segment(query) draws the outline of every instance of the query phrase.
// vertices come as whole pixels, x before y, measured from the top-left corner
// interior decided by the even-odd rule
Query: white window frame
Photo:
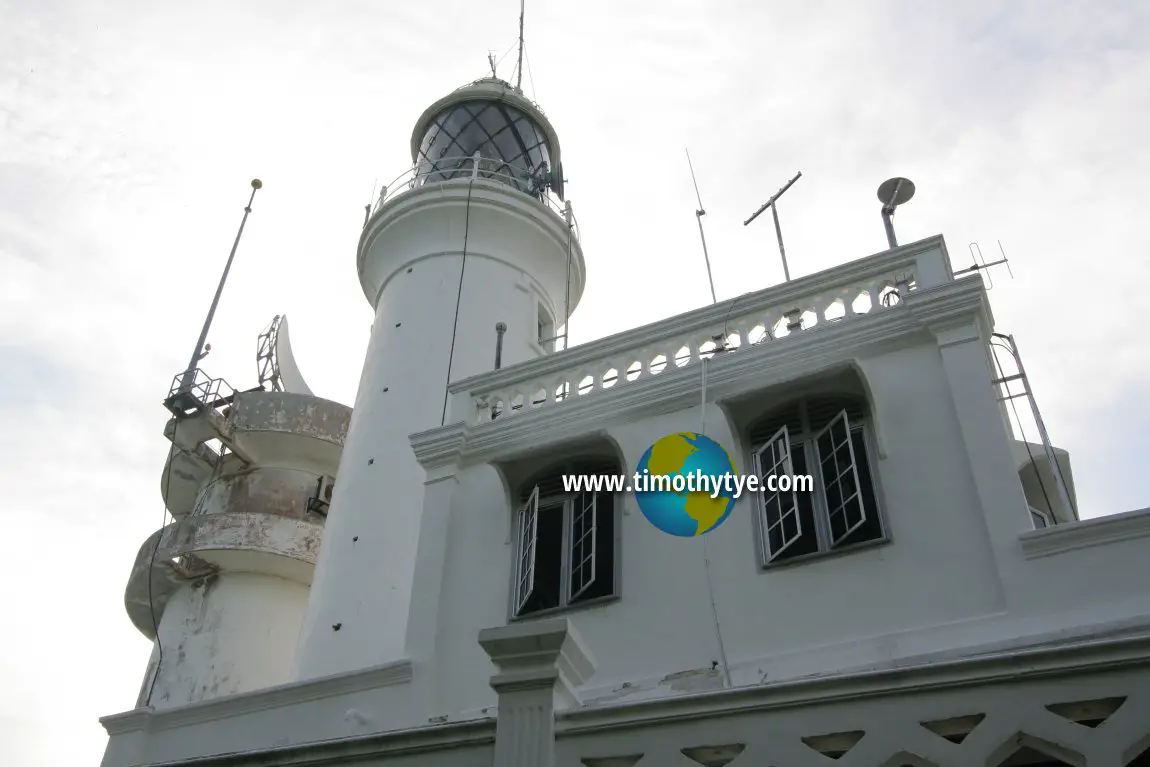
[[[515,559],[511,617],[517,619],[555,612],[618,597],[620,593],[619,499],[615,498],[610,511],[615,515],[614,539],[612,543],[613,587],[611,594],[576,602],[597,581],[599,516],[600,512],[599,493],[587,491],[544,498],[540,498],[539,486],[535,486],[528,501],[519,511],[517,517],[517,544],[514,550]],[[560,601],[558,605],[528,612],[523,611],[534,592],[534,580],[536,565],[539,515],[541,513],[563,513],[560,573]],[[575,577],[576,570],[584,563],[590,564],[590,578],[583,583]]]
[[[535,344],[546,354],[554,353],[557,349],[558,324],[553,312],[543,301],[537,298],[534,303],[535,307]]]
[[[783,426],[758,450],[753,453],[754,472],[760,477],[761,497],[760,539],[767,562],[774,561],[785,553],[788,548],[802,538],[802,526],[797,493],[794,489],[786,493],[777,490],[773,492],[768,490],[767,476],[794,474],[790,450],[790,439],[787,427]],[[783,528],[784,541],[778,551],[773,551],[770,542],[770,532],[777,526]],[[795,535],[787,540],[785,532],[785,519],[793,516],[795,527]],[[771,521],[770,508],[778,508],[777,520]]]
[[[596,579],[597,535],[597,505],[598,493],[582,491],[573,498],[568,516],[569,522],[569,530],[564,548],[568,561],[566,573],[568,583],[567,592],[567,604],[573,603],[594,584]],[[590,576],[585,582],[577,578],[585,565],[589,566]]]
[[[528,502],[519,510],[517,522],[517,545],[515,549],[515,599],[514,610],[516,615],[520,614],[534,592],[534,584],[539,506],[539,489],[537,485],[533,490]]]
[[[763,565],[785,564],[888,541],[889,533],[881,512],[880,482],[871,460],[874,449],[865,420],[852,423],[844,407],[818,432],[810,432],[804,403],[803,412],[803,433],[797,438],[792,438],[787,427],[782,427],[765,443],[753,451],[754,470],[765,480],[767,459],[774,457],[777,463],[780,442],[786,440],[786,473],[794,474],[792,449],[803,449],[805,457],[806,473],[814,479],[814,493],[810,500],[814,519],[817,550],[793,557],[785,557],[788,550],[807,533],[802,527],[796,490],[790,492],[798,530],[775,552],[770,546],[768,507],[772,501],[782,494],[769,492],[764,481],[758,494],[757,521]],[[831,517],[834,512],[830,507],[827,486],[842,479],[848,471],[853,481],[861,516],[848,525],[846,531],[837,537],[832,533]],[[847,463],[834,462],[835,477],[828,480],[823,471],[823,456],[819,444],[824,435],[831,434],[836,427],[843,429],[848,437],[844,444],[832,445],[846,452]],[[855,543],[844,543],[850,536],[872,518],[878,521],[880,534],[872,539]],[[872,486],[873,508],[866,497],[861,495],[862,488],[858,472],[859,461],[867,461]],[[861,433],[866,449],[864,456],[856,455],[853,442],[854,433]],[[851,499],[841,499],[839,510]]]
[[[868,515],[865,500],[862,496],[853,444],[853,435],[847,411],[843,408],[813,439],[820,481],[819,485],[823,492],[823,505],[828,526],[830,549],[837,548],[867,521]],[[848,524],[845,532],[835,538],[833,530],[833,519],[839,512],[846,516],[849,502],[856,499],[861,515],[854,524]],[[828,488],[833,484],[839,484],[841,497],[842,479],[849,473],[853,481],[854,493],[850,498],[841,498],[838,507],[831,509]],[[834,445],[834,428],[840,421],[846,437],[844,441]],[[828,457],[834,462],[835,479],[829,479],[822,469]],[[824,436],[830,436],[832,444],[830,456],[824,457],[820,446]],[[844,469],[838,462],[839,448],[846,446],[848,464]]]

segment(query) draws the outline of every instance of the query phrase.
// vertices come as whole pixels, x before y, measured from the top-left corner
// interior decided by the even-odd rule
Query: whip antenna
[[[713,282],[712,270],[707,247],[702,220],[706,213],[702,202],[695,174],[688,150],[686,150],[687,157],[692,180],[696,194],[698,205],[696,215],[702,246],[708,277],[712,302],[716,304],[717,300],[715,289]]]

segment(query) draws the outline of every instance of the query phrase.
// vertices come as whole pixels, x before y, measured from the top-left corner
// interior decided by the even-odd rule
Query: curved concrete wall
[[[469,219],[466,204],[468,182],[451,182],[406,193],[381,208],[361,239],[360,272],[365,292],[372,300],[380,289],[373,328],[312,587],[311,604],[301,635],[298,665],[301,679],[382,663],[402,656],[422,507],[424,473],[413,456],[408,435],[442,423],[448,382],[494,368],[496,322],[507,324],[502,361],[508,365],[544,354],[538,343],[538,302],[553,316],[562,311],[566,290],[567,226],[540,204],[502,185],[475,182]],[[582,257],[575,246],[572,307],[582,291]],[[468,243],[461,297],[460,278],[465,229]],[[457,295],[460,299],[458,322],[455,313]]]
[[[160,624],[159,641],[164,651],[154,686],[148,698],[149,680],[145,680],[144,701],[155,708],[170,707],[280,684],[289,678],[294,644],[290,639],[296,632],[307,602],[307,585],[280,578],[252,573],[230,573],[223,577],[212,577],[184,585],[172,595]],[[154,651],[152,661],[159,661],[159,654]]]

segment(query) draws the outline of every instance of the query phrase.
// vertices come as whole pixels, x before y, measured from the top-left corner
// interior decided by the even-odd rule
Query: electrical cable
[[[455,310],[453,328],[448,361],[441,421],[441,426],[445,426],[451,379],[451,371],[457,334],[465,269],[466,266],[470,210],[472,191],[475,178],[474,174],[469,182],[465,214],[465,228],[464,232],[460,275]]]
[[[728,661],[725,648],[711,575],[707,532],[703,532],[703,545],[705,576],[713,621],[716,633],[725,686],[728,688],[732,687]],[[705,437],[706,427],[706,416],[707,368],[708,358],[703,357],[700,361],[701,373],[701,406],[700,435]]]

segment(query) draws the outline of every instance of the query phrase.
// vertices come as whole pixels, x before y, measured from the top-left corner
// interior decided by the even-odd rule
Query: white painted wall
[[[875,333],[873,345],[845,350],[837,365],[856,353],[886,453],[874,462],[891,541],[879,547],[762,572],[755,557],[754,503],[744,498],[724,526],[706,539],[719,619],[736,686],[990,654],[1018,647],[1112,638],[1150,626],[1149,511],[1032,532],[1007,430],[993,397],[980,329],[951,308],[945,322],[896,337]],[[512,505],[500,474],[491,465],[433,465],[427,472],[408,459],[411,424],[439,416],[442,401],[420,389],[405,388],[401,406],[372,386],[404,362],[393,336],[380,331],[399,309],[433,321],[435,312],[401,291],[380,309],[359,399],[367,404],[349,438],[362,463],[377,451],[394,458],[380,474],[343,467],[325,538],[330,573],[321,604],[312,593],[312,621],[331,605],[354,618],[340,630],[303,638],[310,679],[181,710],[127,713],[111,720],[108,766],[170,761],[210,752],[237,752],[496,715],[496,696],[488,683],[495,669],[476,640],[480,630],[507,623]],[[705,671],[720,658],[703,565],[703,539],[678,540],[652,529],[629,497],[622,520],[622,597],[618,602],[566,613],[596,662],[596,672],[579,692],[587,705],[658,698],[720,684],[721,676]],[[629,471],[651,442],[671,431],[699,429],[700,408],[695,405],[637,420],[634,412],[614,415],[601,438],[618,448]],[[746,447],[735,439],[741,407],[708,406],[707,431],[747,465]],[[540,442],[554,440],[557,424],[577,422],[559,406],[522,433]],[[347,556],[353,523],[374,534],[372,556]],[[764,407],[808,386],[805,378],[757,393]],[[1053,687],[1036,703],[1089,697],[1069,684],[1047,679]],[[409,580],[410,592],[379,596],[395,571]],[[391,653],[412,661],[380,669],[378,642],[386,640]],[[442,289],[451,254],[428,259],[446,264],[426,287]],[[541,444],[507,446],[525,456],[538,456]],[[826,722],[819,713],[802,715],[815,733]],[[476,295],[475,312],[494,312],[501,302],[486,304]],[[762,387],[761,373],[746,366],[748,385]],[[920,703],[902,697],[899,710],[917,714]],[[231,601],[250,615],[254,594]],[[403,535],[390,534],[397,518],[410,524]],[[350,642],[339,644],[349,623],[358,627]],[[190,601],[174,614],[198,616]],[[666,403],[648,400],[642,405],[654,413]],[[490,288],[504,290],[495,270]],[[199,668],[206,650],[194,644]],[[785,686],[762,694],[788,696]],[[335,676],[314,678],[325,669],[337,669]],[[386,601],[403,611],[380,611]],[[425,367],[413,380],[431,378]]]
[[[499,184],[476,182],[468,197],[468,182],[416,189],[385,205],[369,225],[361,243],[361,281],[370,299],[379,291],[373,328],[312,586],[311,601],[300,639],[297,667],[301,680],[403,658],[422,507],[424,473],[413,456],[407,435],[442,424],[447,382],[493,369],[497,321],[507,324],[502,361],[507,366],[543,354],[536,341],[539,300],[553,316],[561,315],[567,284],[568,244],[566,223],[534,201]],[[575,307],[581,290],[582,258],[576,248],[571,306]],[[462,255],[465,232],[467,240],[466,265]]]
[[[1066,554],[1075,563],[1024,559],[1018,537],[1031,527],[1013,460],[988,463],[985,456],[1009,455],[1009,440],[991,391],[983,355],[920,337],[861,361],[880,421],[887,457],[872,456],[891,542],[873,548],[766,571],[758,569],[753,518],[758,509],[750,495],[740,500],[727,523],[708,537],[707,548],[723,640],[736,685],[885,663],[908,654],[928,652],[964,644],[971,645],[1049,629],[1094,601],[1098,620],[1125,600],[1139,598],[1148,573],[1140,544]],[[719,675],[700,674],[692,681],[658,686],[658,679],[681,672],[708,670],[721,659],[705,576],[703,540],[668,537],[645,521],[632,497],[626,497],[622,522],[622,599],[613,603],[568,613],[599,666],[584,693],[610,696],[626,682],[634,695],[668,694],[692,684],[719,685]],[[438,706],[455,711],[482,708],[495,700],[486,682],[492,671],[475,639],[477,630],[506,623],[513,548],[508,533],[511,508],[495,468],[480,465],[460,471],[450,516],[434,655]],[[608,429],[630,472],[651,442],[670,432],[699,429],[700,413],[697,407]],[[737,455],[742,469],[750,457],[716,404],[709,407],[707,433]],[[416,600],[433,597],[416,582]],[[762,402],[768,407],[777,394],[765,391]],[[413,644],[412,658],[431,653]]]
[[[290,679],[294,646],[290,639],[297,632],[307,601],[307,586],[297,582],[260,574],[231,572],[178,590],[167,604],[159,629],[159,641],[164,651],[149,704],[156,708],[165,708],[281,684]],[[159,661],[159,654],[153,650],[151,664]]]

